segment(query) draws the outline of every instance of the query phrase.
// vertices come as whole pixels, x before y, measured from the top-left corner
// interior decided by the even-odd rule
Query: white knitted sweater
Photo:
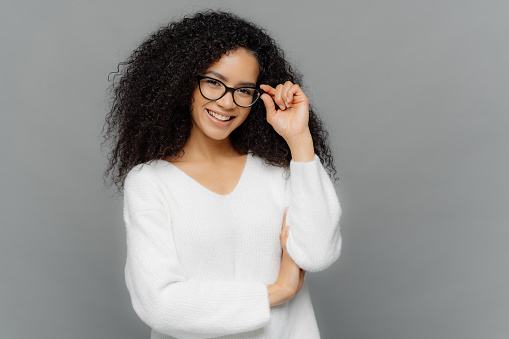
[[[278,279],[282,250],[279,238],[285,207],[289,206],[286,220],[290,228],[286,249],[297,265],[309,272],[317,272],[327,268],[339,258],[342,242],[339,225],[341,209],[333,184],[316,154],[312,162],[290,162],[290,174],[282,168],[266,164],[262,158],[249,153],[240,179],[234,191],[226,195],[220,195],[204,187],[173,164],[163,160],[156,160],[135,166],[127,175],[124,187],[124,219],[126,227],[127,255],[125,270],[126,285],[136,314],[152,328],[151,339],[186,338],[228,338],[311,339],[320,337],[306,279],[299,293],[283,304],[270,307],[267,286]]]

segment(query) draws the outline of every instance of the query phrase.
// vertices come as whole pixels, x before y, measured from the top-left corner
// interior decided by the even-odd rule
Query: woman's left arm
[[[324,270],[339,258],[341,252],[342,242],[339,223],[342,212],[340,204],[333,185],[318,157],[314,152],[313,141],[308,125],[309,119],[309,102],[307,97],[299,86],[288,81],[284,85],[280,84],[275,88],[268,85],[259,86],[266,92],[261,98],[266,106],[267,120],[273,127],[287,142],[292,154],[292,159],[290,163],[290,175],[286,183],[285,198],[286,204],[289,208],[287,214],[287,223],[290,227],[286,246],[289,254],[298,266],[307,271],[314,272]],[[275,104],[280,108],[277,110]]]

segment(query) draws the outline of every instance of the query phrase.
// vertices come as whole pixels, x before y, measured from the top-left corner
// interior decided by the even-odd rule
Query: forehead
[[[229,82],[234,83],[251,81],[249,82],[256,82],[259,74],[259,66],[256,58],[251,51],[244,48],[240,48],[238,49],[224,54],[219,60],[208,67],[206,72],[213,71],[222,75]]]

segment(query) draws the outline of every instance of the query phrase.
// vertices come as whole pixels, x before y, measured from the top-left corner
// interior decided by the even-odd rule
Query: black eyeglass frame
[[[215,101],[221,99],[227,92],[231,92],[232,93],[232,97],[234,102],[237,106],[245,108],[250,107],[258,101],[263,93],[265,93],[265,91],[260,88],[249,86],[243,86],[235,88],[228,87],[228,86],[221,81],[215,78],[207,76],[201,75],[197,75],[198,81],[198,85],[201,95],[205,98],[209,100]],[[203,94],[201,87],[201,80],[203,80],[204,79],[210,79],[216,81],[220,83],[224,86],[225,90],[223,94],[219,97],[215,99],[208,98],[208,97]],[[240,105],[235,101],[235,97],[234,92],[239,89],[243,89],[241,88],[246,88],[253,89],[257,92],[259,93],[258,97],[247,106]]]

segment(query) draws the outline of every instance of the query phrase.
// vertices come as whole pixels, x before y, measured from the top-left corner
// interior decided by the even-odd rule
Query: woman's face
[[[197,85],[193,95],[193,101],[191,114],[193,123],[194,132],[202,133],[211,138],[217,140],[222,140],[228,137],[232,131],[242,124],[249,114],[251,107],[244,108],[237,106],[233,100],[232,92],[228,92],[220,99],[213,101],[202,96]],[[251,52],[244,48],[240,48],[222,56],[221,59],[211,65],[202,75],[210,77],[219,80],[229,87],[234,88],[244,86],[255,86],[259,73],[259,66],[257,60]],[[214,113],[226,116],[233,116],[234,118],[226,122],[220,121],[213,117],[210,113]]]

